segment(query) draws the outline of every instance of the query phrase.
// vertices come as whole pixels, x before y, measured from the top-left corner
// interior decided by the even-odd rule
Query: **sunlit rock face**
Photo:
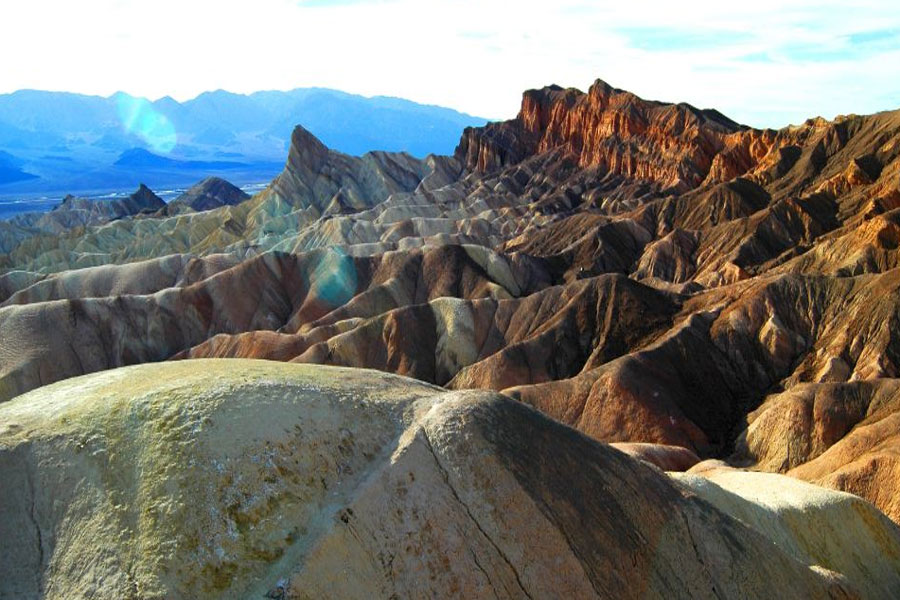
[[[708,176],[714,159],[725,147],[730,134],[740,131],[741,127],[715,111],[702,111],[685,104],[673,105],[645,101],[630,93],[613,88],[599,79],[586,94],[574,89],[563,89],[555,86],[525,92],[517,120],[467,130],[456,154],[468,167],[482,171],[490,171],[517,163],[529,156],[559,149],[572,155],[580,167],[593,167],[630,178],[652,181],[664,189],[683,191],[696,187]]]
[[[517,119],[463,132],[456,156],[416,158],[388,152],[351,157],[329,149],[305,130],[296,129],[284,171],[267,190],[240,203],[205,210],[131,215],[95,225],[63,226],[54,234],[11,223],[0,244],[0,399],[5,400],[64,378],[140,363],[203,358],[250,358],[378,369],[457,391],[485,389],[516,399],[598,441],[620,444],[626,453],[664,469],[680,471],[714,458],[734,467],[775,472],[862,496],[898,521],[894,385],[900,377],[897,312],[900,283],[900,112],[807,121],[799,126],[766,132],[737,125],[714,111],[644,100],[598,81],[587,93],[553,87],[526,92]]]

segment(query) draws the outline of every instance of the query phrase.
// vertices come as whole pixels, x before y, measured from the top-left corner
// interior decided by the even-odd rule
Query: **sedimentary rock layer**
[[[480,388],[503,392],[598,440],[627,444],[632,453],[660,465],[685,466],[690,456],[781,473],[861,495],[899,521],[895,386],[900,376],[900,270],[900,112],[812,120],[776,131],[741,127],[713,110],[649,101],[597,81],[587,93],[553,87],[526,92],[518,118],[465,132],[454,157],[414,157],[383,152],[353,158],[328,149],[305,130],[296,129],[284,171],[267,190],[239,204],[177,215],[140,215],[48,234],[10,230],[0,247],[0,400],[59,379],[123,365],[179,358],[238,357],[377,368],[457,390]],[[688,454],[675,455],[659,446],[678,446]]]

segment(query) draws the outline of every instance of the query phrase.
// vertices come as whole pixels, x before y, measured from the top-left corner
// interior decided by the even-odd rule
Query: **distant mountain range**
[[[452,153],[464,127],[483,125],[487,120],[444,108],[388,97],[369,98],[321,88],[305,88],[285,92],[268,91],[242,95],[220,90],[206,93],[183,103],[168,97],[153,101],[119,92],[108,97],[28,90],[0,96],[0,195],[40,192],[44,193],[129,188],[144,180],[153,187],[191,183],[201,176],[227,172],[231,181],[244,182],[268,180],[280,171],[294,125],[302,125],[334,149],[356,156],[372,150],[407,152],[415,156]]]
[[[0,185],[27,180],[36,179],[36,176],[25,172],[21,170],[22,160],[4,151],[0,151]]]

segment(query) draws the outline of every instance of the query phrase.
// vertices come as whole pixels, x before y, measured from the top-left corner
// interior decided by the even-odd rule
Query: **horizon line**
[[[169,94],[162,95],[154,98],[143,95],[136,95],[121,89],[106,95],[99,93],[90,93],[57,89],[21,88],[5,92],[0,92],[0,97],[13,95],[24,92],[33,92],[53,94],[65,94],[75,96],[108,100],[112,99],[119,95],[123,95],[136,100],[144,100],[153,103],[168,99],[182,105],[196,100],[203,96],[218,93],[224,93],[236,96],[250,97],[256,94],[273,93],[279,93],[286,94],[297,91],[317,91],[332,92],[346,96],[369,100],[380,99],[398,100],[425,107],[436,108],[453,111],[463,116],[490,121],[506,120],[506,118],[494,118],[475,115],[450,106],[416,101],[406,97],[384,94],[369,95],[345,91],[340,89],[314,85],[312,86],[301,86],[284,89],[271,88],[255,90],[251,92],[237,92],[221,88],[203,91],[187,99],[180,100]]]

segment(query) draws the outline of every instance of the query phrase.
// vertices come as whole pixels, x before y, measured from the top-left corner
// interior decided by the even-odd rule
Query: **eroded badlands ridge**
[[[317,598],[457,597],[462,598],[741,598],[752,597],[807,598],[888,597],[900,594],[900,528],[857,497],[771,475],[761,496],[756,474],[738,472],[676,479],[559,424],[506,397],[483,391],[448,392],[416,381],[377,372],[243,360],[174,362],[108,371],[47,386],[0,406],[0,534],[10,552],[0,553],[0,597],[7,598]]]
[[[714,111],[649,101],[597,81],[587,93],[553,87],[527,92],[517,119],[465,131],[454,157],[414,157],[380,152],[352,158],[329,150],[302,128],[295,131],[285,170],[267,190],[237,205],[175,215],[141,216],[57,233],[32,235],[0,257],[0,397],[6,399],[59,379],[124,365],[177,358],[242,357],[377,368],[457,390],[481,388],[503,392],[603,442],[669,444],[737,466],[779,472],[864,496],[898,521],[900,330],[896,317],[900,300],[900,112],[821,119],[777,131],[743,128]]]

